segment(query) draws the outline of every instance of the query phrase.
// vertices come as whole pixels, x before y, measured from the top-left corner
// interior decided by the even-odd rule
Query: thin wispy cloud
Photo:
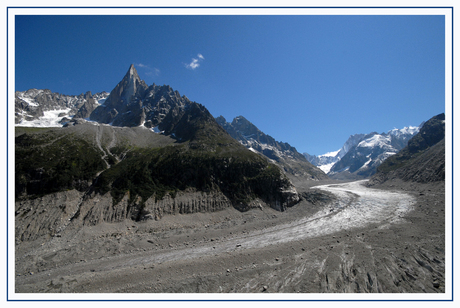
[[[145,74],[149,76],[159,76],[161,71],[158,68],[154,67],[152,68],[151,66],[141,63],[136,63],[135,66],[139,68],[141,68],[145,70]]]
[[[199,67],[201,62],[205,59],[203,55],[199,53],[198,55],[197,53],[197,58],[192,58],[192,61],[189,63],[184,66],[188,69],[194,70]]]

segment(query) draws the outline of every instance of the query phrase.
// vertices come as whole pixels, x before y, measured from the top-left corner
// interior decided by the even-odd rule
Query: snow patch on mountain
[[[327,174],[328,172],[329,174],[330,170],[336,162],[331,162],[333,163],[326,164],[319,166],[318,166],[323,172]]]
[[[391,147],[390,143],[391,141],[391,136],[377,134],[375,135],[360,142],[359,142],[357,146],[360,147]]]
[[[409,135],[414,135],[418,133],[420,128],[420,126],[409,126],[407,127],[402,128],[404,129],[399,129],[395,128],[389,131],[388,134],[394,136]],[[423,126],[423,123],[422,124]]]
[[[68,113],[71,109],[69,108],[65,108],[67,109],[52,110],[44,111],[44,116],[40,117],[40,118],[29,121],[24,120],[20,123],[15,125],[18,125],[16,126],[31,127],[62,127],[62,124],[60,122]]]
[[[58,127],[63,125],[59,122],[65,117],[70,119],[79,112],[80,108],[87,108],[92,104],[103,104],[110,93],[105,92],[97,93],[93,95],[89,91],[85,94],[75,95],[65,95],[53,92],[47,89],[43,90],[39,89],[30,89],[26,91],[15,91],[15,124],[19,126],[36,127]],[[85,117],[80,114],[80,118]]]
[[[340,151],[341,150],[337,150],[337,151],[328,152],[328,153],[317,156],[319,157],[336,157],[337,155]]]
[[[21,99],[31,106],[35,107],[39,106],[39,104],[35,102],[32,98],[25,96],[25,94],[24,93],[20,93],[17,97]]]

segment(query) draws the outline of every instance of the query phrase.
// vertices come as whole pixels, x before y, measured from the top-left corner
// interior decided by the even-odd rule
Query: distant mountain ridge
[[[377,168],[384,160],[393,155],[406,146],[408,141],[418,132],[421,126],[409,126],[402,129],[393,129],[385,133],[380,134],[375,132],[368,134],[357,134],[350,136],[342,148],[338,151],[318,156],[313,156],[303,153],[309,160],[320,167],[323,171],[327,171],[328,176],[338,179],[360,179],[368,177],[374,174]]]
[[[269,159],[274,163],[279,165],[285,172],[294,176],[299,176],[315,180],[327,179],[327,176],[318,168],[313,165],[301,154],[292,146],[288,143],[276,141],[274,138],[262,132],[252,123],[242,116],[235,117],[231,122],[227,122],[223,116],[220,116],[215,119],[231,136],[251,151],[263,155]]]

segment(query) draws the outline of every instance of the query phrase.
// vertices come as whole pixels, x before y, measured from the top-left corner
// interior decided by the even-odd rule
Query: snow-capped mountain
[[[30,126],[57,127],[65,125],[72,125],[86,121],[90,121],[117,126],[141,126],[149,128],[157,132],[164,131],[168,129],[172,130],[177,123],[173,123],[178,115],[183,113],[186,108],[190,106],[192,102],[185,96],[180,96],[179,92],[174,90],[169,86],[147,85],[139,77],[135,68],[132,64],[124,77],[110,93],[104,92],[92,95],[91,92],[77,96],[71,96],[53,93],[49,90],[38,90],[34,89],[23,92],[16,92],[16,125],[23,126]]]
[[[419,132],[409,140],[407,146],[386,160],[379,166],[376,174],[372,176],[368,184],[370,186],[383,183],[389,180],[400,179],[404,181],[425,183],[445,181],[445,114],[443,113],[433,117],[426,122],[422,123]]]
[[[328,175],[334,178],[346,179],[357,178],[365,178],[371,176],[376,172],[376,168],[387,158],[397,153],[406,146],[409,140],[419,131],[419,127],[410,126],[402,129],[393,129],[386,133],[379,134],[374,132],[364,136],[355,146],[351,147],[345,155],[336,163],[330,169]]]
[[[76,115],[84,105],[86,109],[90,105],[99,105],[103,103],[110,93],[104,92],[93,94],[90,92],[76,96],[65,95],[58,93],[54,93],[47,89],[43,90],[35,89],[31,89],[26,91],[17,91],[15,94],[15,124],[19,126],[32,126],[57,127],[62,126],[62,122],[68,120]]]
[[[419,127],[411,126],[400,129],[393,129],[385,133],[379,134],[375,132],[366,135],[362,134],[356,134],[349,137],[340,150],[317,156],[311,155],[307,153],[303,154],[310,162],[317,166],[331,177],[343,179],[367,177],[375,173],[377,167],[388,157],[395,154],[400,150],[406,146],[408,141],[416,134],[423,123]]]
[[[342,148],[336,151],[326,153],[318,156],[314,155],[310,155],[307,153],[302,153],[307,159],[310,162],[314,165],[317,166],[327,174],[335,163],[336,163],[354,146],[362,140],[365,135],[363,134],[354,134],[349,137],[342,147]]]
[[[301,154],[297,152],[296,148],[287,143],[277,141],[272,137],[262,132],[252,123],[242,116],[235,117],[232,122],[227,122],[223,116],[219,116],[216,120],[233,138],[237,140],[243,145],[253,152],[261,154],[268,158],[273,162],[277,164],[286,172],[292,175],[306,177],[316,180],[328,178],[323,172],[313,165]]]

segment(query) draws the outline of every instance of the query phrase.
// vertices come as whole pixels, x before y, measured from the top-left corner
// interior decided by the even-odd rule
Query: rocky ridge
[[[52,92],[47,89],[43,90],[33,89],[25,91],[17,91],[15,94],[15,124],[23,126],[32,126],[34,121],[45,116],[45,112],[55,112],[58,120],[53,123],[48,123],[48,126],[62,126],[61,121],[65,122],[74,116],[83,118],[87,118],[95,107],[103,103],[110,93],[104,92],[93,94],[89,92],[77,96],[67,95]]]
[[[251,151],[263,155],[279,166],[288,174],[298,177],[302,177],[313,180],[320,180],[327,179],[327,176],[319,169],[313,165],[301,154],[292,146],[288,143],[277,141],[272,137],[262,132],[252,123],[242,116],[235,117],[232,122],[227,122],[223,116],[219,116],[216,120],[231,136]]]

